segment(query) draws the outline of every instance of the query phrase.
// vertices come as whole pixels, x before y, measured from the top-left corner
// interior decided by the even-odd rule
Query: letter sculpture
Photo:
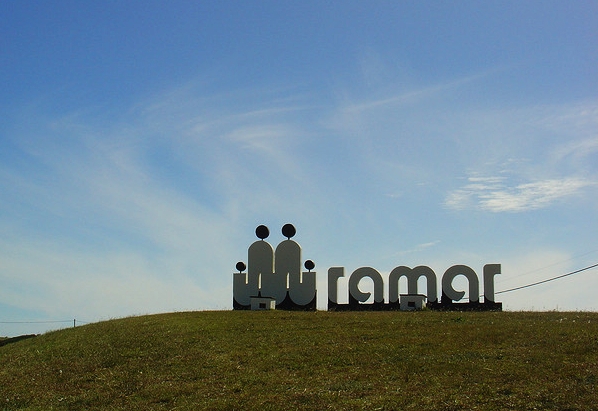
[[[247,273],[244,274],[245,264],[241,262],[237,263],[238,273],[233,273],[233,308],[237,310],[250,309],[252,305],[252,299],[269,299],[274,300],[277,309],[300,310],[316,310],[316,272],[311,271],[315,266],[311,260],[305,261],[305,267],[308,271],[302,273],[301,262],[301,248],[298,243],[290,239],[296,234],[295,226],[287,224],[282,227],[282,233],[287,239],[281,242],[274,251],[271,245],[264,240],[270,235],[267,226],[261,225],[256,229],[256,236],[261,239],[255,242],[249,247]]]
[[[328,271],[328,310],[341,311],[382,310],[416,309],[425,305],[428,309],[441,310],[485,310],[502,311],[502,303],[494,302],[494,276],[501,273],[501,264],[486,264],[484,268],[483,280],[484,290],[484,302],[480,303],[479,278],[473,269],[464,265],[455,265],[446,270],[442,278],[442,298],[439,302],[436,273],[428,266],[418,266],[414,268],[399,266],[393,269],[388,276],[388,304],[384,300],[384,281],[382,275],[372,267],[362,267],[355,270],[348,278],[348,304],[339,303],[338,286],[339,279],[345,277],[344,267],[331,267]],[[459,302],[465,297],[465,292],[454,290],[453,281],[458,275],[463,275],[469,282],[469,302]],[[373,282],[373,302],[367,302],[372,293],[362,291],[358,286],[363,278],[370,278]],[[399,281],[404,276],[407,281],[407,294],[399,294]],[[426,294],[421,294],[419,290],[418,281],[423,276],[426,281]]]
[[[328,271],[328,310],[347,310],[351,311],[372,310],[409,310],[427,308],[435,310],[487,310],[502,311],[502,303],[495,302],[494,277],[501,273],[501,264],[486,264],[483,268],[483,302],[480,301],[480,279],[473,269],[464,265],[454,265],[446,270],[441,279],[441,290],[438,289],[437,276],[430,267],[421,265],[414,268],[399,265],[388,274],[388,302],[384,301],[385,280],[379,271],[371,267],[357,268],[342,284],[346,285],[344,298],[339,298],[339,279],[346,277],[344,267],[331,267]],[[256,227],[256,236],[260,239],[249,246],[248,253],[248,264],[239,261],[236,265],[238,272],[233,274],[233,308],[237,310],[260,309],[316,310],[316,272],[312,271],[316,265],[310,260],[305,261],[304,266],[308,271],[303,271],[301,265],[301,248],[298,243],[291,239],[296,233],[295,226],[286,223],[282,228],[282,234],[286,239],[279,243],[275,250],[265,239],[269,237],[269,230],[264,224]],[[466,292],[455,289],[453,283],[457,276],[464,276],[468,282],[468,302],[465,298]],[[359,285],[366,277],[372,282],[374,292],[364,292]],[[400,294],[399,284],[403,276],[407,282],[407,290]],[[425,280],[425,294],[419,288],[423,276]],[[341,299],[349,303],[340,303]]]

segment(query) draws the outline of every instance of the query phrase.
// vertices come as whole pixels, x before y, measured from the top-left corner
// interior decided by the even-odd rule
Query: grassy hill
[[[280,409],[325,410],[598,410],[598,313],[448,312],[233,312],[191,312],[137,317],[108,321],[50,333],[0,347],[0,410],[276,410]]]

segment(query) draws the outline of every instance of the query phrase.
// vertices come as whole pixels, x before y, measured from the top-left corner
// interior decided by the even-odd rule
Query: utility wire
[[[88,324],[90,323],[78,320],[55,320],[51,321],[0,321],[0,324],[40,324],[61,323],[73,323],[73,321],[76,321],[76,323],[83,324]]]
[[[585,271],[594,268],[598,267],[598,263],[575,271],[574,271],[554,277],[548,279],[533,283],[509,289],[496,292],[494,293],[497,294],[505,293],[509,292],[530,287],[544,283],[548,282],[565,277]]]
[[[66,320],[62,321],[0,321],[0,324],[37,324],[56,323],[69,323],[73,321],[71,320]]]

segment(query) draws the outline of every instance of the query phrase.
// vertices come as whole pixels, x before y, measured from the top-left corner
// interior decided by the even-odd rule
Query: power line
[[[578,254],[575,255],[570,258],[563,260],[561,260],[552,264],[538,268],[533,269],[520,274],[519,277],[520,278],[539,271],[544,270],[551,267],[556,266],[565,262],[572,261],[577,259],[580,257],[597,252],[598,252],[598,249],[594,250],[593,250]]]
[[[73,321],[71,320],[64,320],[60,321],[0,321],[0,324],[39,324],[58,323],[69,323]]]
[[[554,277],[548,279],[533,283],[509,289],[496,292],[494,293],[497,294],[505,293],[521,289],[530,287],[544,283],[548,282],[565,277],[585,271],[593,268],[598,267],[598,263],[575,271],[574,271]]]
[[[43,324],[62,323],[71,323],[84,324],[88,324],[90,323],[86,322],[74,319],[75,320],[62,320],[40,321],[0,321],[0,324]]]

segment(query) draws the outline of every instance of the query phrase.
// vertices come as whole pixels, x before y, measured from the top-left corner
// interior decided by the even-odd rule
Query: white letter
[[[330,303],[338,304],[338,298],[337,289],[338,279],[344,276],[344,267],[331,267],[328,271],[328,299]]]
[[[463,298],[466,292],[462,291],[458,292],[453,288],[452,283],[455,277],[459,275],[463,275],[469,280],[469,298],[470,302],[479,302],[479,280],[474,270],[467,266],[463,265],[455,265],[446,270],[442,279],[442,293],[452,301],[458,301]]]
[[[501,264],[486,264],[483,269],[484,280],[484,302],[488,302],[495,303],[494,290],[494,276],[501,273]]]

